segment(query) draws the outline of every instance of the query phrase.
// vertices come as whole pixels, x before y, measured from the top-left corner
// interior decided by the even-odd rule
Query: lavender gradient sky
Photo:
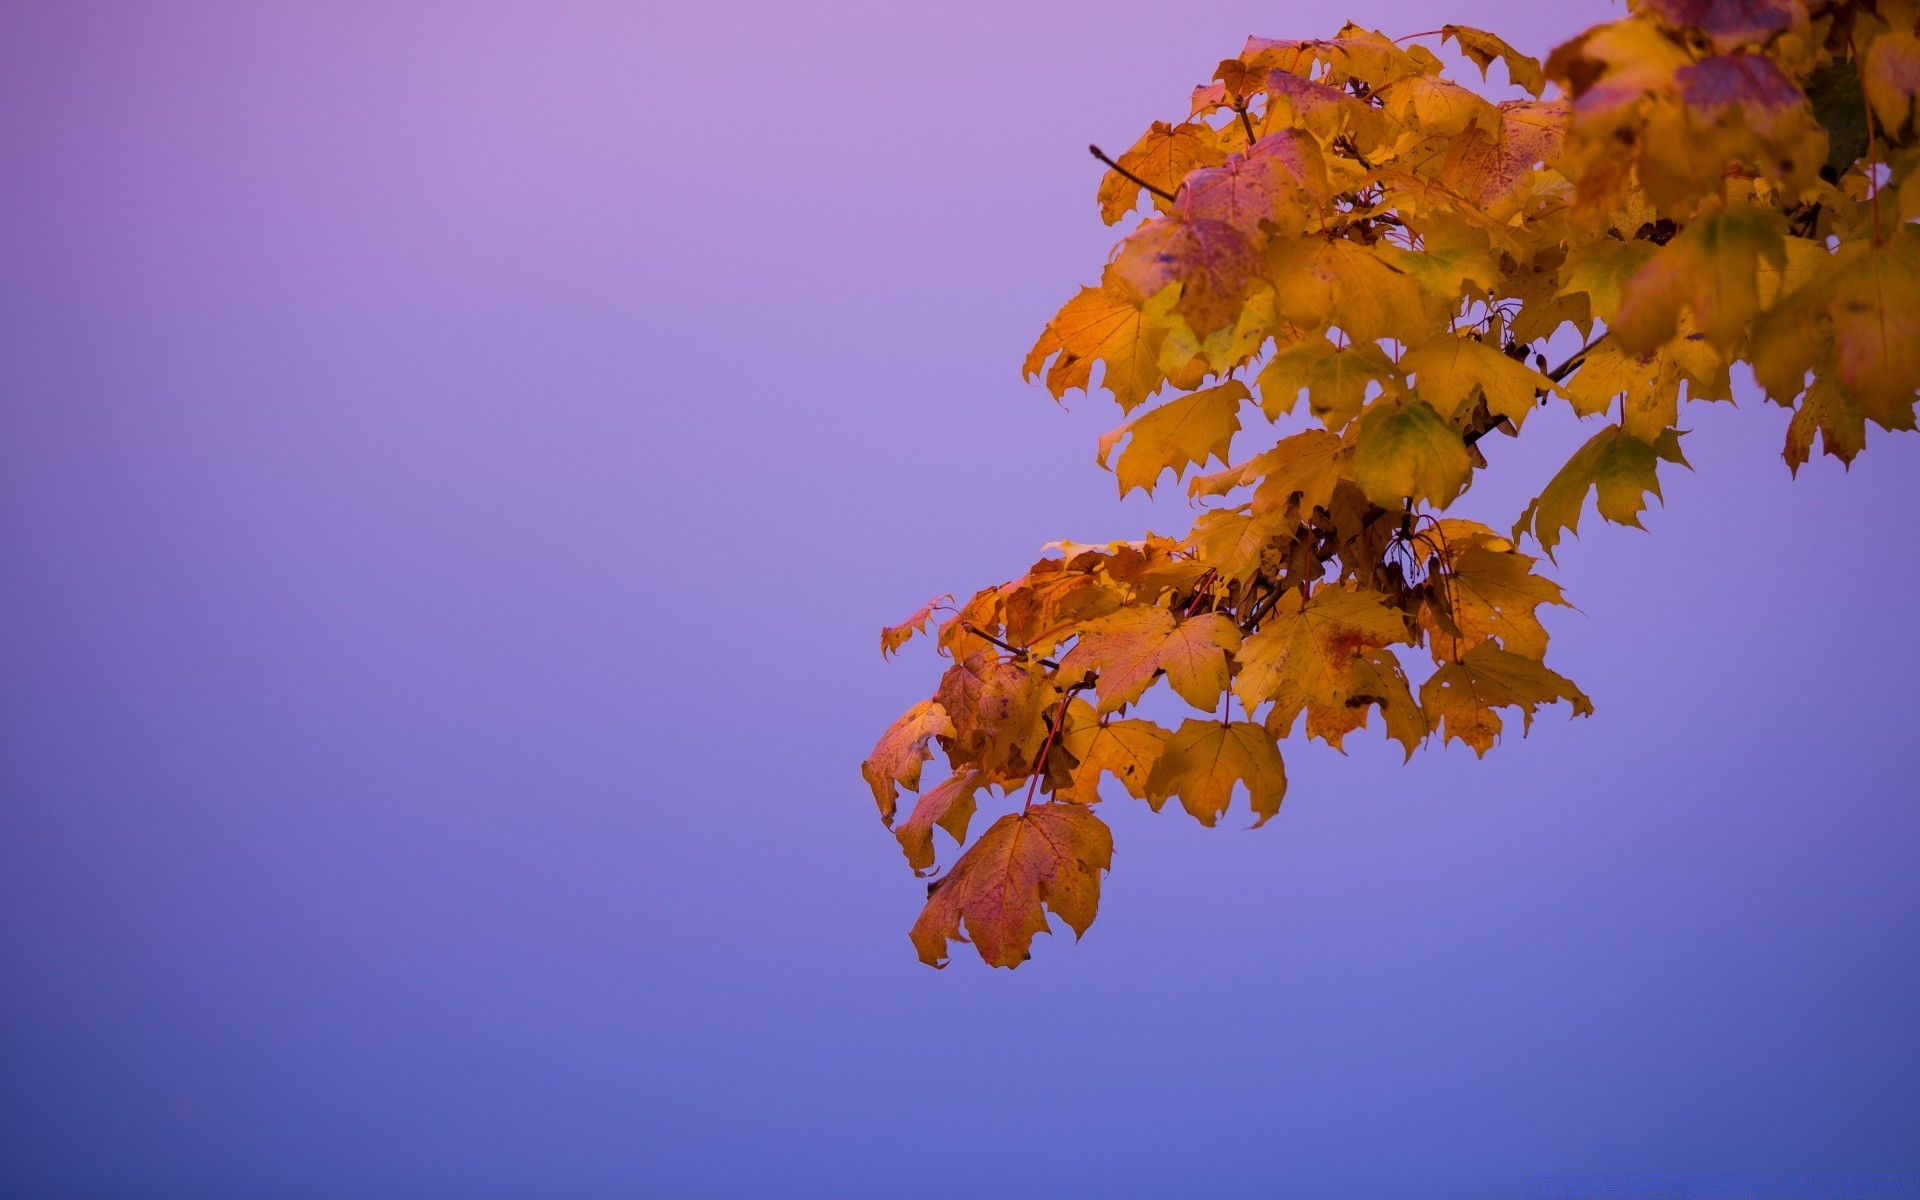
[[[1822,459],[1791,483],[1777,455],[1785,414],[1756,400],[1700,411],[1651,536],[1594,524],[1558,570],[1581,611],[1553,616],[1557,662],[1600,707],[1581,723],[1556,710],[1494,753],[1292,750],[1286,813],[1257,834],[1111,804],[1119,855],[1087,940],[1044,939],[1019,973],[920,967],[904,935],[921,896],[855,771],[881,727],[936,680],[929,655],[882,664],[874,633],[928,596],[1009,577],[1049,538],[1108,539],[1181,522],[1178,505],[1119,504],[1091,456],[1110,404],[1055,405],[1016,374],[1033,333],[1106,253],[1086,143],[1122,147],[1246,36],[1331,33],[1338,5],[1122,3],[1066,5],[20,5],[0,13],[0,918],[0,1193],[9,1196],[1522,1195],[1533,1172],[1920,1172],[1920,822],[1913,766],[1918,439],[1878,437],[1849,475]],[[1615,6],[1349,2],[1345,12],[1397,35],[1467,19],[1538,53]],[[1503,524],[1584,434],[1570,420],[1507,444],[1465,511]]]

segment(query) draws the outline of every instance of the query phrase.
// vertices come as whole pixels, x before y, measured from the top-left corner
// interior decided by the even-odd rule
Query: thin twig
[[[1141,188],[1171,203],[1175,201],[1175,196],[1139,177],[1121,166],[1113,159],[1107,155],[1096,145],[1089,145],[1089,149],[1093,156],[1114,171]]]
[[[1010,644],[980,629],[971,623],[962,621],[962,626],[967,632],[1007,651],[1020,660],[1031,659],[1052,670],[1058,670],[1058,664],[1050,659],[1035,657],[1030,650]]]

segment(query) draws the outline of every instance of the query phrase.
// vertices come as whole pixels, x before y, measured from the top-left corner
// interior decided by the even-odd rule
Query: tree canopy
[[[1024,364],[1055,395],[1104,387],[1127,419],[1097,446],[1121,493],[1181,485],[1203,507],[1186,533],[1101,545],[1058,543],[1024,575],[957,602],[942,596],[880,635],[887,655],[924,633],[950,661],[936,690],[887,729],[861,771],[914,871],[936,870],[935,826],[964,849],[935,882],[911,934],[921,960],[939,967],[961,939],[994,966],[1017,966],[1052,913],[1081,935],[1093,921],[1113,839],[1095,811],[1104,786],[1214,825],[1242,791],[1259,824],[1278,814],[1288,786],[1280,743],[1296,732],[1332,745],[1373,726],[1411,755],[1434,738],[1486,752],[1548,705],[1593,712],[1579,686],[1550,667],[1539,609],[1568,603],[1540,566],[1578,526],[1590,496],[1602,520],[1636,526],[1664,471],[1684,464],[1680,402],[1732,399],[1732,367],[1744,363],[1768,399],[1793,411],[1782,456],[1796,472],[1816,447],[1847,464],[1866,447],[1868,429],[1912,430],[1920,378],[1920,47],[1915,0],[1640,0],[1624,18],[1588,29],[1537,62],[1492,33],[1457,25],[1397,38],[1349,24],[1327,39],[1250,39],[1192,93],[1185,118],[1156,123],[1108,165],[1095,197],[1106,224],[1130,224],[1100,274],[1049,321]],[[1521,436],[1530,413],[1557,404],[1601,425],[1505,530],[1446,514],[1487,465],[1482,439]],[[1450,79],[1428,43],[1450,44],[1487,79],[1496,67],[1515,96],[1498,101]],[[1161,682],[1195,713],[1170,730],[1134,710]],[[994,792],[1024,802],[967,842],[980,795]],[[921,790],[936,747],[951,773]],[[900,821],[901,788],[919,795]]]

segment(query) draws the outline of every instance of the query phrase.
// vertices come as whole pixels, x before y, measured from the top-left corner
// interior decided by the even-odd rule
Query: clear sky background
[[[1183,504],[1118,503],[1092,447],[1119,415],[1106,399],[1057,406],[1017,371],[1040,325],[1104,259],[1089,140],[1119,151],[1250,34],[1327,35],[1347,12],[1396,36],[1463,19],[1536,52],[1619,9],[1599,3],[1134,4],[5,6],[0,36],[0,1195],[111,1197],[1525,1195],[1536,1173],[1870,1171],[1909,1191],[1920,1162],[1920,789],[1913,778],[1920,438],[1877,436],[1849,475],[1822,458],[1791,482],[1778,454],[1786,414],[1756,398],[1699,412],[1651,535],[1591,523],[1556,572],[1582,611],[1553,614],[1554,660],[1599,706],[1578,723],[1558,708],[1490,754],[1290,745],[1286,811],[1258,833],[1109,802],[1119,852],[1090,935],[1044,939],[1018,973],[918,965],[905,935],[922,896],[856,771],[883,726],[938,678],[930,653],[882,663],[875,633],[928,597],[1017,575],[1050,538],[1099,540],[1185,526]],[[1488,443],[1494,467],[1461,510],[1505,525],[1585,434],[1570,418]]]

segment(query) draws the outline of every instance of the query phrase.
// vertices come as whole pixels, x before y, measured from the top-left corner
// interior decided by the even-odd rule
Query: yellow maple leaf
[[[1472,411],[1470,402],[1477,397],[1484,399],[1490,413],[1507,418],[1517,430],[1534,407],[1539,393],[1561,393],[1560,386],[1522,362],[1469,335],[1442,334],[1402,354],[1398,367],[1412,377],[1412,392],[1448,421]]]
[[[1292,411],[1302,390],[1308,394],[1309,410],[1331,430],[1339,430],[1361,410],[1372,388],[1398,378],[1399,369],[1375,344],[1362,342],[1339,347],[1323,336],[1311,336],[1277,351],[1263,368],[1256,380],[1260,393],[1262,410],[1270,420]]]
[[[1355,657],[1363,652],[1407,640],[1408,624],[1406,614],[1385,604],[1385,596],[1369,590],[1320,585],[1304,600],[1297,589],[1285,594],[1262,620],[1260,628],[1244,640],[1235,656],[1239,669],[1233,683],[1234,692],[1248,710],[1271,701],[1277,708],[1271,719],[1284,731],[1297,714],[1310,706],[1339,707],[1345,704]]]
[[[1587,494],[1595,493],[1600,516],[1612,522],[1642,529],[1638,516],[1645,508],[1645,495],[1661,496],[1655,464],[1662,460],[1685,466],[1676,431],[1666,429],[1650,444],[1618,426],[1609,426],[1584,444],[1553,478],[1539,496],[1527,506],[1514,530],[1515,539],[1529,531],[1550,558],[1562,530],[1575,534]]]
[[[1477,756],[1484,756],[1504,726],[1495,708],[1519,707],[1523,715],[1523,731],[1529,729],[1538,706],[1563,700],[1570,703],[1576,716],[1592,715],[1592,702],[1568,679],[1533,659],[1502,649],[1491,642],[1481,642],[1457,662],[1445,664],[1428,679],[1420,691],[1420,705],[1445,740],[1460,740],[1473,748]]]
[[[1168,797],[1177,795],[1186,811],[1206,826],[1214,826],[1230,804],[1236,782],[1246,789],[1258,827],[1279,812],[1287,784],[1283,761],[1271,735],[1260,724],[1188,718],[1168,741],[1155,764],[1147,783],[1147,798],[1156,810]]]
[[[1081,700],[1075,705],[1086,709],[1083,719],[1076,721],[1070,717],[1065,738],[1067,750],[1078,761],[1069,786],[1055,791],[1056,799],[1089,804],[1099,801],[1098,782],[1103,775],[1113,776],[1135,799],[1145,799],[1147,779],[1172,733],[1152,721],[1135,718],[1099,720]]]
[[[1736,203],[1697,219],[1638,268],[1624,286],[1619,311],[1610,322],[1610,333],[1629,353],[1644,354],[1674,338],[1684,308],[1691,310],[1698,330],[1710,344],[1724,351],[1745,334],[1747,325],[1759,307],[1758,273],[1763,259],[1784,272],[1787,263],[1784,245],[1785,220],[1777,210]]]
[[[969,939],[987,964],[1012,968],[1028,958],[1033,935],[1049,931],[1045,912],[1050,910],[1081,937],[1094,920],[1099,902],[1100,874],[1111,867],[1112,843],[1110,830],[1084,805],[1048,802],[997,819],[945,877],[930,887],[928,900],[910,935],[922,961],[937,968],[946,965],[948,942]]]
[[[1057,692],[1037,662],[1001,658],[993,648],[978,650],[947,670],[933,699],[950,720],[952,728],[948,745],[949,757],[958,769],[963,764],[991,771],[1023,771],[1045,737],[1044,717]]]
[[[1866,437],[1864,416],[1837,380],[1826,374],[1816,374],[1812,383],[1801,397],[1787,432],[1783,456],[1793,474],[1808,461],[1814,437],[1818,432],[1825,453],[1847,464],[1864,448]]]
[[[1223,163],[1227,155],[1213,129],[1201,122],[1187,122],[1176,125],[1155,121],[1148,131],[1116,161],[1133,179],[1110,169],[1102,179],[1097,197],[1105,224],[1112,225],[1136,207],[1141,190],[1138,179],[1172,195],[1191,171]]]
[[[1862,84],[1883,129],[1897,138],[1913,128],[1916,101],[1920,99],[1920,40],[1911,29],[1894,29],[1874,39],[1866,54]]]
[[[1538,97],[1544,89],[1545,80],[1541,65],[1537,59],[1521,54],[1501,38],[1489,32],[1456,24],[1447,24],[1441,28],[1442,40],[1455,39],[1461,52],[1479,68],[1484,82],[1492,62],[1498,59],[1504,63],[1511,83]]]
[[[1276,307],[1280,316],[1304,330],[1315,332],[1338,326],[1353,342],[1364,343],[1390,337],[1404,342],[1421,341],[1439,323],[1417,278],[1389,264],[1380,251],[1351,240],[1310,235],[1289,239],[1275,238],[1268,251],[1268,267],[1277,289]]]
[[[1245,467],[1249,479],[1258,480],[1254,494],[1255,510],[1285,511],[1297,496],[1302,515],[1328,507],[1338,482],[1345,477],[1350,452],[1340,438],[1326,431],[1309,429],[1283,439],[1271,449],[1248,461]]]
[[[1472,461],[1459,431],[1419,399],[1385,398],[1370,405],[1360,420],[1358,440],[1354,454],[1354,478],[1370,500],[1384,508],[1399,508],[1406,500],[1423,501],[1444,509],[1460,492],[1468,481]]]
[[[1025,361],[1023,375],[1029,380],[1038,376],[1051,358],[1052,366],[1046,370],[1046,385],[1057,400],[1072,388],[1089,389],[1093,362],[1104,363],[1103,383],[1124,411],[1131,411],[1159,388],[1165,377],[1159,365],[1160,348],[1167,336],[1169,313],[1176,297],[1171,292],[1142,302],[1118,280],[1110,266],[1099,287],[1084,287],[1048,324]]]
[[[1238,412],[1241,403],[1252,398],[1244,383],[1232,380],[1216,387],[1171,400],[1099,438],[1097,462],[1104,468],[1114,448],[1124,439],[1127,443],[1113,467],[1122,497],[1136,487],[1151,494],[1159,475],[1171,468],[1177,481],[1188,466],[1202,465],[1212,458],[1226,462],[1233,437],[1240,427]]]
[[[1446,607],[1443,615],[1424,605],[1417,616],[1439,658],[1456,659],[1468,648],[1492,637],[1504,648],[1535,660],[1544,657],[1549,637],[1534,611],[1542,604],[1569,606],[1559,585],[1532,572],[1537,560],[1514,550],[1510,542],[1481,527],[1449,520],[1441,522],[1443,574],[1437,597]]]

